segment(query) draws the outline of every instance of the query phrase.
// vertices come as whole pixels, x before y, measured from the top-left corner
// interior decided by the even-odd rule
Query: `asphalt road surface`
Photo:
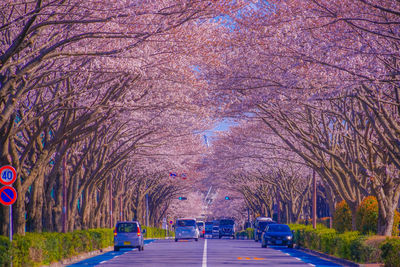
[[[82,261],[70,266],[100,266],[104,267],[121,266],[152,266],[159,267],[166,266],[170,267],[179,266],[196,266],[200,267],[229,266],[278,266],[293,267],[313,266],[328,267],[341,266],[333,263],[305,253],[295,249],[291,249],[277,246],[265,248],[261,248],[261,244],[250,240],[208,239],[199,239],[198,242],[190,240],[183,240],[176,242],[173,240],[157,240],[151,243],[146,244],[144,251],[139,252],[137,249],[123,249],[118,252],[110,252]]]

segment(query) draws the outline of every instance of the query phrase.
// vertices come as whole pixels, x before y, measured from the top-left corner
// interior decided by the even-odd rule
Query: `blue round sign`
[[[13,187],[9,186],[5,186],[1,188],[0,189],[0,203],[1,203],[8,206],[14,204],[17,198],[17,193],[15,189]]]

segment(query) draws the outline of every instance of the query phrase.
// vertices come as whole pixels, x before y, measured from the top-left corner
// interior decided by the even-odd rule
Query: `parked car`
[[[208,221],[206,222],[205,223],[205,232],[204,236],[205,238],[210,237],[212,238],[213,223],[212,221]]]
[[[293,248],[293,233],[288,225],[284,224],[269,224],[265,229],[265,230],[262,235],[261,245],[264,249],[265,248],[269,245],[279,245],[288,246],[289,248]]]
[[[221,238],[225,236],[232,237],[234,240],[235,236],[235,224],[234,220],[230,219],[221,219],[219,222],[219,238]]]
[[[200,235],[200,237],[204,237],[205,233],[205,223],[202,221],[197,221],[197,223],[196,223],[198,227]]]
[[[122,222],[117,222],[114,231],[114,251],[118,251],[122,248],[138,248],[139,251],[142,251],[144,248],[144,241],[143,234],[146,232],[144,228],[143,231],[138,221],[124,221]]]
[[[198,227],[196,223],[196,219],[188,218],[181,218],[176,221],[175,228],[175,242],[176,242],[180,239],[193,239],[198,242],[199,234],[200,236]]]
[[[267,225],[270,224],[277,223],[271,219],[273,218],[267,217],[257,217],[255,222],[254,225],[255,228],[254,233],[255,242],[257,242],[261,240],[261,237],[262,233]]]

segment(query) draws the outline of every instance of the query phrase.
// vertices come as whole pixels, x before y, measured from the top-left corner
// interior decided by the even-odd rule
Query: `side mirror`
[[[175,224],[174,225],[173,223],[172,228],[175,228]]]
[[[146,229],[143,229],[142,232],[144,234],[146,234]]]

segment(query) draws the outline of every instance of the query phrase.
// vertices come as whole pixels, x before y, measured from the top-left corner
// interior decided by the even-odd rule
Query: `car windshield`
[[[178,220],[176,224],[179,227],[183,227],[196,226],[196,224],[195,220]]]
[[[212,226],[213,224],[213,222],[206,222],[205,225],[208,226]]]
[[[136,233],[138,228],[136,223],[118,223],[116,229],[118,234],[119,233]]]
[[[219,226],[213,226],[213,230],[218,230],[219,228]]]
[[[290,232],[290,230],[289,226],[285,225],[276,225],[270,224],[268,228],[268,232]]]
[[[203,227],[204,225],[204,223],[202,222],[198,222],[197,225],[199,227]]]
[[[234,225],[234,221],[229,219],[225,219],[227,220],[222,220],[220,221],[220,225]]]

